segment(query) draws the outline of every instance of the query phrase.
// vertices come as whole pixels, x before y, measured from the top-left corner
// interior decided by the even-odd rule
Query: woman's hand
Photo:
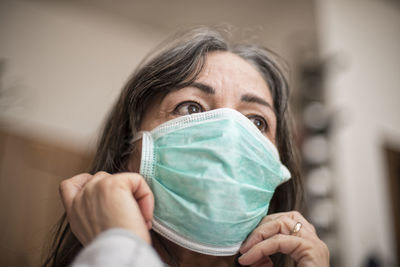
[[[254,231],[250,235],[241,247],[240,251],[243,255],[239,259],[240,264],[244,265],[259,266],[273,266],[269,256],[278,252],[290,255],[296,262],[298,267],[322,267],[329,266],[329,251],[325,243],[320,240],[317,235],[314,226],[307,222],[299,212],[295,211],[288,212],[272,214],[265,217]],[[298,232],[293,231],[298,222],[302,224]]]
[[[102,232],[108,229],[117,227],[126,229],[136,234],[148,243],[151,243],[149,232],[153,215],[154,203],[154,199],[153,194],[141,175],[134,173],[120,173],[112,175],[105,172],[99,172],[94,175],[86,174],[80,174],[63,181],[60,185],[60,193],[70,226],[72,231],[83,245],[87,244]]]

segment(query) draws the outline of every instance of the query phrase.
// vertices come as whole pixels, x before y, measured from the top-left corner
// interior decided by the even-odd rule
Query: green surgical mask
[[[224,256],[237,254],[241,244],[267,213],[270,201],[277,186],[291,178],[289,171],[280,161],[278,151],[270,140],[264,136],[250,120],[240,113],[232,109],[224,108],[185,116],[165,122],[149,132],[140,132],[134,141],[142,138],[142,152],[140,172],[150,186],[155,198],[153,229],[166,238],[183,247],[203,254]]]

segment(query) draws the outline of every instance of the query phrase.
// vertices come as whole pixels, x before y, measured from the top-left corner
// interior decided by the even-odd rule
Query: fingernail
[[[244,254],[247,250],[248,244],[248,242],[244,242],[241,246],[239,250],[240,252],[240,253]]]
[[[242,255],[238,258],[239,263],[242,264],[245,262],[242,262],[245,254],[244,254]]]

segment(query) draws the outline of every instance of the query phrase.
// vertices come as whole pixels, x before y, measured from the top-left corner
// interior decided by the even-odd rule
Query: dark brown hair
[[[206,28],[197,28],[174,36],[159,47],[158,52],[151,55],[140,65],[124,87],[119,98],[113,107],[105,123],[97,149],[91,170],[93,174],[99,171],[105,171],[109,173],[115,173],[127,170],[127,164],[134,147],[131,141],[133,136],[137,132],[144,114],[152,101],[158,94],[165,94],[175,89],[186,87],[194,82],[204,65],[207,54],[214,51],[228,51],[238,55],[253,65],[262,75],[270,88],[277,119],[276,142],[282,161],[292,173],[292,179],[278,187],[275,192],[270,204],[269,213],[287,211],[299,208],[301,189],[301,182],[293,146],[288,113],[288,102],[289,92],[287,80],[277,60],[277,55],[265,48],[250,44],[235,45],[228,41],[222,32],[214,29]],[[42,266],[68,266],[82,248],[82,246],[71,231],[64,213],[59,223],[52,242],[50,253]],[[277,255],[273,257],[275,266],[284,266],[288,261],[284,255]]]

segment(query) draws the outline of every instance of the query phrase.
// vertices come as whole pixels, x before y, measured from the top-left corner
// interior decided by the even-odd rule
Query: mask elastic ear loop
[[[140,131],[138,132],[137,132],[134,138],[132,138],[131,142],[134,143],[139,140],[142,139],[144,131]]]

